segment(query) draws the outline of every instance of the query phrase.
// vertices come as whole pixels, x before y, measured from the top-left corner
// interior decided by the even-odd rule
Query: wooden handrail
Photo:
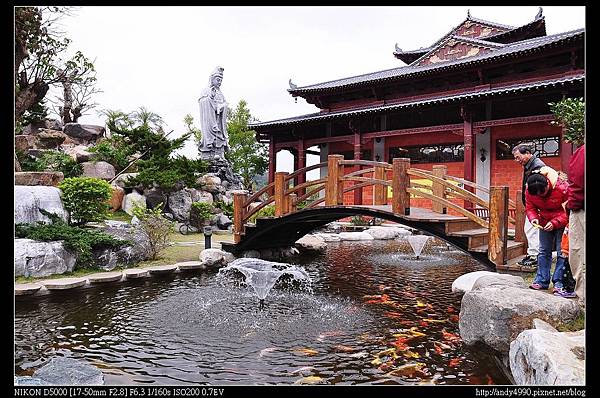
[[[373,183],[371,182],[364,182],[362,183],[356,184],[349,187],[343,189],[343,193],[345,193],[356,189],[365,187],[373,185]]]
[[[298,201],[299,203],[313,195],[320,191],[325,189],[326,186],[324,185],[321,186],[316,188],[306,193],[302,196],[298,198]]]
[[[243,222],[247,221],[251,216],[263,208],[270,204],[274,202],[274,198],[272,197],[267,200],[263,202],[259,205],[255,207],[247,213],[242,217]]]
[[[413,188],[407,188],[407,192],[415,195],[424,197],[432,200],[442,204],[455,210],[471,220],[484,227],[485,228],[489,228],[489,223],[482,219],[465,209],[447,200],[439,198],[431,194],[426,193]]]
[[[489,195],[490,191],[490,189],[484,186],[453,176],[449,175],[445,175],[444,178],[447,179],[457,182],[461,183],[464,185],[470,186],[474,188],[478,189],[485,193]],[[513,201],[509,199],[509,207],[515,208],[517,204]]]
[[[364,169],[352,172],[352,173],[345,174],[344,177],[348,177],[357,176],[364,174],[371,173],[375,171],[375,170],[374,166],[373,168]]]
[[[244,205],[246,207],[248,206],[263,194],[269,189],[274,187],[274,182],[267,185],[257,192],[248,198]]]
[[[367,177],[357,177],[347,178],[347,176],[346,176],[341,180],[344,181],[357,181],[370,182],[374,185],[379,184],[387,186],[391,186],[392,185],[391,181],[383,180]]]
[[[297,170],[287,176],[286,175],[285,181],[288,181],[296,177],[297,175],[311,171],[311,170],[327,166],[327,162],[322,162],[317,164],[305,167]]]
[[[297,191],[314,185],[327,183],[326,182],[327,180],[328,179],[325,178],[317,180],[312,180],[295,186],[291,189],[286,190],[286,195],[289,194],[297,192]]]
[[[489,207],[488,203],[474,194],[466,190],[448,182],[441,178],[425,173],[420,170],[416,170],[411,168],[408,172],[409,175],[421,176],[436,182],[458,193],[464,197],[461,198],[474,202],[483,207]]]
[[[392,169],[392,165],[388,163],[384,162],[371,161],[367,160],[342,160],[339,164],[346,166],[369,166],[373,167],[377,166],[382,167],[386,169]]]
[[[325,201],[325,197],[324,197],[317,200],[306,206],[306,208],[312,208],[321,203]]]

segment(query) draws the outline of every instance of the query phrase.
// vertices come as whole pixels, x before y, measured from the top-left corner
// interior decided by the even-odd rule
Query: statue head
[[[219,66],[215,68],[215,69],[211,74],[209,78],[209,84],[212,86],[220,87],[223,78],[223,74],[224,68]]]

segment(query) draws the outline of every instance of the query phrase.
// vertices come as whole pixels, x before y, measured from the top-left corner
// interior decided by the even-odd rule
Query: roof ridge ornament
[[[541,18],[543,13],[543,9],[540,5],[538,13],[536,14],[535,19],[536,20]]]
[[[292,79],[290,77],[289,81],[289,85],[292,90],[295,90],[297,87],[298,86],[292,83]]]
[[[470,9],[468,9],[467,12],[467,18],[470,19],[471,17],[470,13]]]
[[[402,53],[402,49],[398,46],[398,43],[395,43],[395,49],[396,53]]]

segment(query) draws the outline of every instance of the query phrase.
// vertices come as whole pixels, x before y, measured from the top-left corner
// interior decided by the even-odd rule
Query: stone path
[[[165,274],[191,270],[205,269],[206,267],[199,261],[188,261],[169,265],[155,266],[143,268],[133,268],[122,271],[96,273],[81,277],[73,278],[65,278],[46,280],[42,280],[32,283],[18,284],[14,284],[14,292],[15,296],[22,296],[47,293],[54,290],[65,290],[111,282],[121,282],[132,279],[136,279],[148,277],[151,275],[161,275]]]

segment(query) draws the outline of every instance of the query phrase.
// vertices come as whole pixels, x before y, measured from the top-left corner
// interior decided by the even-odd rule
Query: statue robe
[[[201,141],[198,149],[203,152],[209,152],[215,150],[208,147],[211,145],[216,148],[226,147],[221,150],[228,150],[228,140],[226,120],[227,120],[227,106],[223,95],[218,88],[209,86],[202,90],[199,100],[200,116],[200,128],[202,135]],[[223,109],[220,114],[216,113],[219,107]]]

